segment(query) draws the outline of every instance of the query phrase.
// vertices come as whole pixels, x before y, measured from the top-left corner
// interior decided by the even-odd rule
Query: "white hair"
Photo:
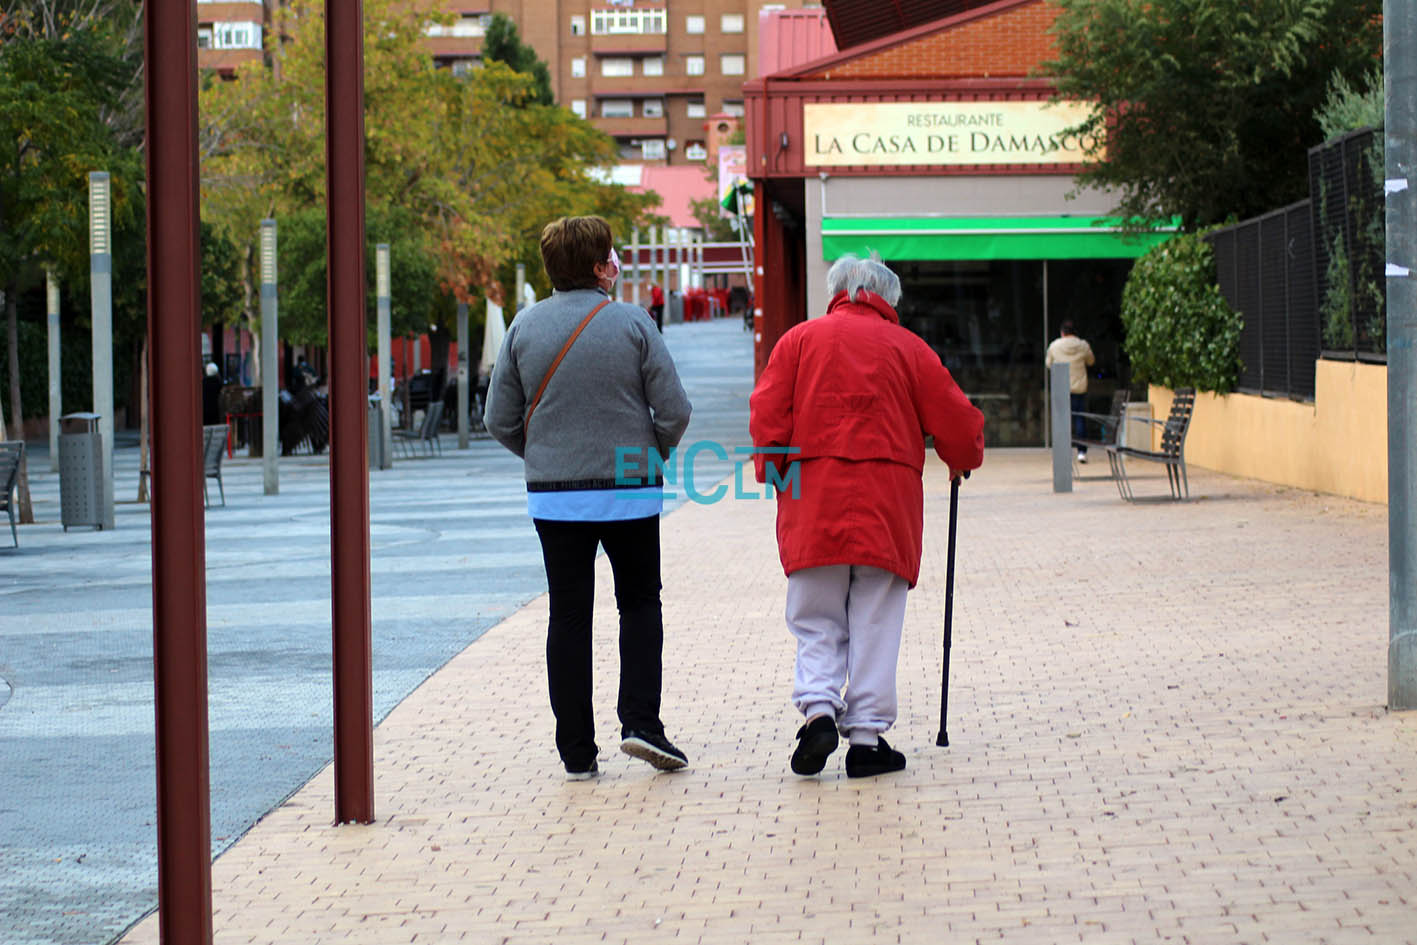
[[[828,271],[826,283],[829,294],[833,297],[844,290],[852,300],[856,299],[861,290],[869,291],[881,297],[893,307],[898,303],[901,295],[900,278],[882,262],[878,252],[871,251],[869,258],[863,259],[852,254],[846,254],[835,261]]]

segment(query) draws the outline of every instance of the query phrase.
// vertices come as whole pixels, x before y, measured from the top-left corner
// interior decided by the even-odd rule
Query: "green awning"
[[[1124,233],[1118,218],[1059,215],[1022,217],[886,218],[830,218],[823,220],[823,257],[830,261],[850,252],[861,255],[874,250],[885,260],[1011,260],[1136,258],[1174,234],[1175,227],[1141,233]]]

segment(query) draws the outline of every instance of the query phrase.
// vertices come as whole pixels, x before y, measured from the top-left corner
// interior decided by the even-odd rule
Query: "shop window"
[[[630,58],[603,58],[600,65],[600,74],[605,77],[629,77],[634,75],[634,61]]]
[[[720,70],[723,75],[741,75],[745,74],[745,56],[741,54],[722,54],[720,57]]]

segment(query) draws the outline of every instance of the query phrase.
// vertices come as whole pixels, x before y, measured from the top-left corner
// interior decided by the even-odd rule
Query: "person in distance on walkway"
[[[659,519],[663,485],[627,483],[621,472],[622,450],[638,456],[647,465],[649,449],[666,459],[688,426],[691,407],[662,337],[642,309],[609,298],[619,271],[609,224],[599,216],[562,218],[544,227],[539,248],[555,293],[519,312],[508,328],[490,380],[483,422],[491,436],[524,460],[529,509],[541,543],[550,599],[547,660],[556,745],[569,779],[584,780],[598,775],[592,699],[592,616],[596,549],[603,546],[612,568],[620,623],[619,642],[621,669],[617,710],[622,726],[621,750],[664,771],[686,766],[686,756],[667,739],[660,716],[663,630],[661,604]]]
[[[1086,436],[1085,420],[1080,414],[1086,410],[1086,395],[1088,387],[1087,367],[1095,364],[1095,356],[1088,342],[1076,335],[1073,322],[1065,319],[1060,325],[1060,336],[1049,345],[1045,357],[1045,368],[1051,369],[1054,363],[1067,363],[1069,367],[1070,406],[1072,418],[1072,435],[1076,440]],[[1087,446],[1079,442],[1077,449],[1077,462],[1087,463]]]
[[[830,268],[826,284],[832,296],[826,315],[794,326],[778,341],[750,399],[750,433],[756,450],[798,449],[794,454],[756,452],[756,479],[766,483],[768,463],[777,466],[777,483],[796,477],[797,490],[779,489],[776,528],[781,562],[787,575],[786,623],[798,642],[792,703],[805,716],[789,766],[798,775],[818,774],[844,734],[849,742],[845,765],[849,777],[866,777],[904,769],[907,760],[881,737],[897,718],[896,669],[908,590],[917,582],[922,549],[924,436],[933,435],[936,453],[948,465],[951,478],[978,467],[984,458],[983,417],[960,390],[933,350],[918,336],[899,325],[895,307],[901,295],[900,279],[873,254],[869,260],[846,255]]]

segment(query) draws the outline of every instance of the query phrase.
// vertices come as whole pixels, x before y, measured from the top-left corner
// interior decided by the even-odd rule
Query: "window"
[[[707,160],[707,150],[702,142],[698,141],[691,141],[686,145],[685,152],[685,158],[689,160],[698,161]]]
[[[686,116],[689,118],[697,118],[701,119],[706,117],[706,108],[704,100],[700,99],[691,99],[686,104]]]
[[[705,61],[703,56],[699,55],[691,55],[686,57],[685,62],[685,71],[687,75],[703,75],[705,72]]]
[[[685,20],[685,33],[693,35],[698,35],[705,33],[705,18],[700,15],[688,15]]]
[[[480,65],[480,60],[477,58],[462,58],[452,60],[449,64],[452,74],[456,76],[465,76]]]
[[[207,49],[212,48],[213,42],[213,30],[209,27],[202,27],[198,29],[197,38],[197,45],[199,49]]]
[[[661,118],[664,114],[664,103],[663,99],[655,98],[643,100],[642,107],[642,115],[646,118]]]
[[[222,22],[214,25],[212,48],[217,49],[261,49],[261,25],[253,22]]]
[[[591,32],[596,35],[611,34],[662,34],[666,32],[665,10],[661,9],[645,9],[641,10],[620,8],[607,10],[596,10],[591,12]]]
[[[745,72],[745,56],[742,54],[722,54],[720,57],[720,70],[723,75],[743,75]]]
[[[738,34],[744,32],[744,16],[740,13],[724,13],[721,17],[721,32],[727,34]]]
[[[490,14],[472,14],[464,13],[459,18],[449,25],[435,24],[429,24],[425,30],[426,35],[436,37],[442,36],[461,37],[483,37],[491,20]]]
[[[575,99],[571,101],[570,110],[578,117],[584,119],[587,115],[587,103],[585,99]]]
[[[634,117],[634,104],[632,99],[606,99],[601,102],[600,115],[604,118],[629,118]]]
[[[744,104],[742,100],[724,100],[722,104],[722,112],[731,116],[740,118],[744,116]]]
[[[662,76],[664,73],[664,61],[663,57],[648,57],[642,60],[642,74],[646,76]]]
[[[574,36],[579,36],[584,34],[586,30],[586,23],[584,15],[572,15],[570,18],[570,33]]]
[[[665,142],[661,139],[644,139],[641,144],[642,155],[644,160],[664,160],[666,156]]]
[[[583,57],[576,57],[571,59],[570,65],[571,71],[571,76],[577,78],[585,77],[586,73],[586,59]]]
[[[634,61],[630,58],[603,58],[601,62],[600,75],[608,77],[626,77],[634,75]]]

